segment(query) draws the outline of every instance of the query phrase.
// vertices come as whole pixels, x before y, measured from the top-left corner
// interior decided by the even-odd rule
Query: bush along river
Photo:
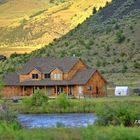
[[[19,122],[22,127],[33,128],[46,128],[63,127],[72,128],[72,127],[76,128],[77,127],[87,127],[89,125],[95,124],[94,123],[97,118],[94,113],[66,113],[64,114],[19,114],[18,117]]]

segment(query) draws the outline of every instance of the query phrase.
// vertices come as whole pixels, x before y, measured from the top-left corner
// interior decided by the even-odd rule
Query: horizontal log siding
[[[106,94],[106,81],[104,81],[104,80],[98,72],[98,71],[94,74],[93,74],[89,81],[83,86],[83,93],[86,95],[96,96],[106,96],[107,92]],[[88,87],[91,86],[92,88],[92,90],[88,90],[87,87]],[[97,92],[96,87],[98,87],[98,93],[100,94],[97,95]]]

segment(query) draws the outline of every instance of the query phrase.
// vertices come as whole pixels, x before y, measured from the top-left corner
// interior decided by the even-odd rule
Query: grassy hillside
[[[114,0],[114,2],[110,4],[106,7],[101,10],[95,16],[91,16],[88,20],[60,39],[45,47],[39,51],[32,53],[33,56],[37,55],[46,56],[50,55],[51,57],[56,55],[61,57],[64,56],[71,56],[74,54],[77,56],[82,57],[89,65],[98,69],[102,72],[109,82],[114,82],[115,84],[128,85],[139,87],[140,83],[140,48],[139,50],[140,42],[140,37],[139,39],[140,31],[140,0]]]
[[[112,83],[112,82],[116,85],[128,85],[134,87],[139,87],[140,83],[140,48],[139,50],[140,42],[139,36],[140,34],[140,0],[115,0],[110,4],[102,9],[97,13],[86,20],[85,22],[78,26],[66,35],[61,38],[56,40],[43,48],[33,52],[31,54],[27,54],[17,57],[14,55],[9,59],[3,63],[1,61],[1,69],[0,73],[3,74],[3,72],[13,71],[19,69],[28,59],[32,57],[55,56],[59,57],[76,55],[84,59],[89,66],[99,69],[100,71],[108,81]]]
[[[1,33],[0,40],[0,54],[10,55],[11,53],[15,52],[19,53],[30,52],[38,48],[41,48],[42,46],[51,42],[56,38],[58,38],[65,34],[69,31],[75,27],[80,23],[81,23],[88,17],[92,14],[93,7],[96,7],[98,9],[106,4],[107,1],[112,1],[110,0],[55,0],[39,0],[41,1],[35,0],[2,0],[0,4],[0,35]]]

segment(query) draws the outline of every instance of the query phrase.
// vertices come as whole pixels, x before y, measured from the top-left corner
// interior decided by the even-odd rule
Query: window
[[[87,90],[91,90],[90,91],[92,90],[92,86],[87,86]]]
[[[45,78],[48,79],[50,78],[50,74],[48,72],[46,75],[45,73]]]
[[[38,79],[38,74],[32,74],[32,79]]]
[[[56,73],[55,72],[54,77],[55,79],[59,79],[60,78],[60,74]]]

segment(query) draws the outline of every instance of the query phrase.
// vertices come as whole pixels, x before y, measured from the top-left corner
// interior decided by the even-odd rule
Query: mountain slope
[[[26,54],[19,57],[16,56],[16,54],[6,61],[1,63],[1,73],[5,72],[12,71],[19,69],[29,58],[34,57],[56,56],[59,57],[76,55],[84,59],[89,66],[99,69],[100,71],[105,77],[109,82],[113,82],[116,85],[129,85],[133,87],[138,87],[140,84],[140,48],[139,50],[140,42],[139,36],[140,34],[140,0],[114,0],[113,2],[85,21],[85,22],[78,26],[66,35],[41,49],[35,51],[30,54]],[[15,64],[18,60],[19,64]]]
[[[65,36],[40,50],[32,53],[33,57],[38,56],[56,56],[56,55],[60,57],[65,56],[71,56],[74,54],[77,56],[81,57],[91,66],[96,68],[100,70],[109,81],[119,85],[125,84],[133,86],[139,86],[140,84],[140,38],[139,39],[140,33],[140,0],[114,0],[114,1],[94,16],[92,16],[86,21]]]
[[[51,1],[47,0],[39,0],[41,1],[35,0],[6,0],[8,1],[3,1],[0,5],[0,35],[1,33],[0,40],[0,54],[4,54],[8,55],[14,52],[21,53],[27,52],[31,52],[31,51],[41,47],[46,44],[53,41],[56,38],[58,38],[65,34],[69,31],[75,27],[80,23],[81,23],[88,17],[92,14],[93,7],[99,8],[100,7],[105,5],[107,1],[112,1],[110,0],[56,0]]]

